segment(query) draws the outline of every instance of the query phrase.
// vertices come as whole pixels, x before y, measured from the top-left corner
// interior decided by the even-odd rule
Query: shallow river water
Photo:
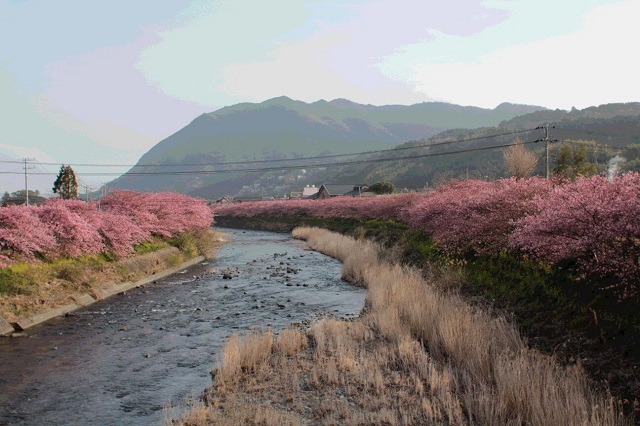
[[[188,397],[200,394],[211,382],[209,373],[221,355],[220,346],[230,334],[247,330],[272,328],[276,332],[292,323],[314,319],[327,314],[348,318],[358,315],[364,303],[365,291],[340,281],[340,262],[318,253],[305,250],[306,244],[283,234],[228,229],[230,242],[220,247],[216,258],[144,287],[129,291],[29,331],[26,338],[0,338],[0,425],[76,425],[85,424],[108,425],[161,425],[165,403],[181,403]],[[232,271],[233,279],[223,279],[222,272]]]

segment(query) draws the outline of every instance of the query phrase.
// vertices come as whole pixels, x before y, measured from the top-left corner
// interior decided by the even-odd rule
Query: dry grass
[[[25,283],[22,288],[21,294],[13,295],[0,295],[0,314],[9,321],[15,321],[20,316],[28,316],[74,302],[74,298],[91,292],[95,289],[101,289],[113,282],[135,281],[147,275],[173,266],[171,260],[177,256],[181,262],[183,258],[177,248],[171,247],[159,251],[136,256],[123,261],[114,263],[91,261],[62,261],[52,265],[45,264],[28,266],[19,272]]]
[[[253,332],[245,334],[242,338],[235,334],[228,339],[223,346],[223,361],[212,373],[221,389],[233,389],[236,385],[240,377],[240,373],[249,373],[256,376],[260,376],[263,372],[262,370],[273,346],[273,337],[271,331],[265,332]]]
[[[226,241],[224,238],[227,234],[211,229],[206,229],[193,232],[194,238],[194,244],[199,254],[207,258],[214,258],[218,247]]]
[[[225,357],[205,398],[207,405],[167,420],[167,424],[226,424],[233,420],[248,424],[280,424],[273,418],[279,412],[291,424],[403,424],[574,425],[609,425],[630,424],[631,420],[621,417],[620,403],[593,390],[580,366],[563,367],[552,357],[528,349],[513,325],[504,319],[469,305],[454,293],[441,291],[414,269],[378,261],[378,249],[372,243],[360,242],[323,230],[306,228],[294,231],[297,237],[307,239],[312,248],[351,263],[349,274],[368,286],[368,313],[356,322],[325,319],[308,330],[305,338],[299,330],[285,330],[272,345],[271,333],[245,335],[242,344],[236,335],[225,346]],[[238,418],[238,413],[253,413],[253,407],[261,407],[272,416],[262,423],[257,423],[249,417]]]
[[[327,319],[313,326],[305,335],[297,330],[287,330],[284,340],[293,340],[289,345],[274,344],[264,364],[249,374],[242,374],[238,371],[239,357],[233,349],[230,359],[225,346],[225,362],[228,358],[230,363],[221,365],[214,375],[214,386],[208,390],[205,399],[206,405],[193,405],[182,415],[165,410],[166,424],[178,425],[241,424],[350,424],[464,424],[464,415],[461,402],[456,398],[455,385],[450,366],[438,366],[417,341],[407,336],[392,342],[383,338],[362,322],[349,322]],[[259,422],[252,417],[255,407],[261,407],[268,416]],[[233,348],[240,347],[237,336],[229,340]],[[296,346],[298,350],[291,354],[291,348]],[[263,339],[269,339],[270,335],[265,332]],[[306,343],[298,345],[302,336]],[[286,417],[276,419],[276,413]]]
[[[235,400],[228,405],[224,412],[217,410],[213,410],[205,406],[200,400],[192,399],[186,403],[189,415],[180,420],[175,419],[180,416],[170,404],[164,407],[164,423],[179,426],[215,425],[224,426],[251,425],[274,426],[296,426],[301,425],[296,416],[276,410],[268,405],[247,401]]]
[[[275,352],[280,353],[286,356],[290,356],[296,354],[302,349],[306,348],[307,344],[307,338],[302,332],[296,329],[284,329],[275,340]]]
[[[335,233],[331,233],[316,227],[301,227],[293,230],[292,235],[295,238],[306,240],[311,248],[322,247],[321,252],[343,262],[342,273],[342,277],[345,281],[362,286],[366,286],[366,281],[362,273],[370,266],[376,266],[379,262],[379,250],[378,246],[367,240],[355,240],[354,238]]]

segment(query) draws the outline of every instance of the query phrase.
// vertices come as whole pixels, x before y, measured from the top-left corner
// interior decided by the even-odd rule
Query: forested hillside
[[[399,143],[427,138],[447,129],[456,128],[472,129],[483,126],[492,126],[521,114],[544,108],[503,103],[494,109],[486,109],[431,102],[408,106],[396,105],[375,106],[358,104],[344,99],[307,103],[280,97],[257,104],[245,103],[223,108],[217,111],[199,116],[187,126],[160,142],[142,157],[136,166],[123,176],[108,185],[114,188],[145,190],[177,190],[183,192],[196,191],[211,197],[216,193],[233,193],[243,186],[255,184],[256,174],[240,177],[235,173],[221,173],[221,167],[212,164],[296,158],[330,154],[341,154],[392,148]],[[254,164],[233,164],[234,169],[252,169]],[[272,184],[268,192],[286,192],[285,188],[276,189]],[[291,179],[284,179],[288,173],[279,173],[285,182]],[[293,171],[292,177],[301,173]]]
[[[617,165],[619,171],[640,170],[640,103],[626,104],[611,104],[588,108],[581,111],[540,111],[520,116],[502,123],[498,126],[471,130],[457,129],[445,131],[431,138],[407,142],[398,146],[399,151],[369,156],[370,163],[346,167],[337,167],[316,178],[320,181],[372,183],[383,180],[392,182],[399,188],[415,189],[436,184],[452,178],[477,178],[490,180],[509,176],[503,157],[504,147],[517,139],[522,140],[527,148],[535,152],[540,158],[535,174],[545,175],[545,142],[539,141],[545,137],[545,131],[536,127],[550,124],[550,168],[552,172],[563,148],[584,149],[587,161],[594,164],[598,173],[605,173]],[[405,158],[397,161],[383,161],[399,157]]]
[[[400,189],[414,190],[436,185],[452,178],[476,178],[488,180],[509,176],[502,154],[506,146],[519,139],[540,158],[534,174],[545,175],[545,131],[538,126],[549,125],[550,151],[550,171],[554,169],[563,149],[582,155],[596,172],[640,170],[640,103],[610,104],[578,110],[541,110],[531,112],[532,107],[505,104],[491,110],[436,103],[417,104],[409,107],[360,105],[344,100],[308,104],[286,98],[278,98],[259,104],[239,104],[202,116],[149,151],[129,173],[113,182],[110,186],[153,190],[170,189],[209,199],[230,195],[280,198],[309,184],[338,183],[349,184],[391,181]],[[502,115],[512,115],[507,119],[495,120]],[[159,166],[140,166],[155,163]]]

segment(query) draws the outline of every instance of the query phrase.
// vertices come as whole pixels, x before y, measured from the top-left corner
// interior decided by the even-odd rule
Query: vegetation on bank
[[[556,355],[560,361],[570,364],[581,362],[593,379],[612,389],[615,394],[633,400],[640,394],[640,317],[637,312],[640,244],[640,176],[630,173],[610,181],[600,176],[569,181],[545,181],[541,179],[510,179],[497,182],[471,181],[451,182],[428,194],[399,194],[368,199],[346,198],[321,200],[247,203],[215,208],[219,225],[288,231],[298,225],[321,226],[338,232],[378,240],[404,262],[428,270],[433,264],[454,266],[463,278],[457,285],[464,294],[512,314],[533,347]]]
[[[354,322],[329,319],[317,323],[306,332],[295,329],[285,330],[276,337],[269,331],[230,336],[223,348],[223,361],[212,373],[214,385],[205,392],[204,403],[195,401],[187,413],[180,415],[167,408],[167,423],[174,425],[238,424],[393,424],[528,424],[606,425],[629,424],[630,420],[621,415],[623,403],[593,388],[586,379],[580,364],[564,366],[552,357],[527,348],[519,333],[508,320],[480,307],[473,307],[451,289],[462,278],[450,268],[433,267],[428,273],[396,263],[398,253],[381,247],[365,239],[358,240],[317,228],[304,228],[293,231],[295,236],[306,239],[312,248],[342,260],[344,279],[368,286],[367,310]],[[358,227],[362,237],[367,231]]]
[[[112,283],[133,282],[166,269],[176,267],[195,256],[213,257],[221,239],[211,228],[194,232],[188,232],[171,239],[157,237],[135,246],[133,255],[121,260],[106,254],[94,254],[42,263],[23,263],[0,269],[0,316],[12,323],[19,317],[25,317],[71,303],[75,303],[77,298],[85,294],[95,295],[96,291]]]
[[[266,216],[307,216],[311,217],[392,220],[401,222],[432,237],[442,251],[450,255],[468,257],[505,253],[524,259],[531,259],[554,268],[571,265],[577,279],[604,292],[614,291],[619,298],[637,297],[637,280],[640,274],[640,174],[631,172],[608,180],[604,176],[578,177],[574,181],[564,180],[547,181],[541,178],[519,179],[505,179],[493,182],[474,180],[450,182],[427,194],[403,194],[369,198],[338,197],[327,200],[289,200],[247,203],[216,206],[213,211],[219,216],[245,217]]]
[[[94,254],[102,254],[122,259],[131,255],[135,246],[156,236],[168,238],[173,238],[181,234],[209,228],[213,220],[211,211],[203,200],[175,193],[141,193],[130,191],[115,191],[96,202],[84,202],[77,200],[52,199],[39,206],[12,206],[0,207],[0,268],[17,263],[30,263],[49,262],[64,258],[70,258]]]
[[[10,320],[72,302],[74,298],[93,291],[110,282],[134,281],[147,274],[178,265],[187,259],[200,255],[211,258],[217,239],[210,228],[213,219],[211,211],[202,200],[172,193],[140,193],[128,191],[117,191],[93,203],[60,199],[50,200],[39,206],[16,206],[0,207],[0,314]]]
[[[461,292],[466,298],[484,306],[489,305],[513,319],[531,346],[547,353],[552,353],[562,362],[569,364],[580,362],[594,380],[612,389],[613,394],[632,400],[640,393],[640,327],[636,302],[632,299],[619,300],[614,293],[604,293],[576,279],[570,264],[563,268],[553,268],[503,252],[497,255],[453,256],[445,254],[433,239],[421,230],[411,230],[406,224],[388,220],[361,220],[342,218],[329,219],[305,217],[265,217],[248,218],[216,217],[219,226],[287,232],[298,226],[317,226],[359,239],[373,240],[380,243],[385,256],[392,256],[397,262],[421,269],[428,275],[435,268],[444,268],[452,271],[460,278],[449,282],[448,286]]]

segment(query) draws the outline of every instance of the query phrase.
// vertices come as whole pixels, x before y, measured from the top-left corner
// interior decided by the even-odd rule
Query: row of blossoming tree
[[[263,215],[272,216],[304,215],[315,217],[324,217],[388,219],[402,221],[414,229],[423,229],[447,252],[453,254],[494,254],[504,251],[514,252],[553,264],[569,261],[577,264],[581,273],[598,277],[613,286],[624,296],[638,293],[637,283],[640,276],[640,174],[628,173],[609,180],[603,176],[579,177],[574,181],[547,181],[541,178],[519,179],[505,179],[493,182],[474,180],[448,183],[429,194],[404,194],[365,198],[338,197],[326,200],[290,200],[244,203],[214,207],[215,215],[247,217]]]
[[[75,257],[87,254],[110,253],[119,258],[124,258],[132,254],[135,245],[148,240],[154,236],[173,237],[189,231],[194,231],[210,227],[213,220],[212,212],[203,200],[175,193],[141,193],[130,191],[116,191],[96,202],[84,202],[76,200],[50,199],[41,206],[16,206],[0,207],[0,267],[5,267],[19,261],[31,262],[43,259],[54,259],[58,257]]]

